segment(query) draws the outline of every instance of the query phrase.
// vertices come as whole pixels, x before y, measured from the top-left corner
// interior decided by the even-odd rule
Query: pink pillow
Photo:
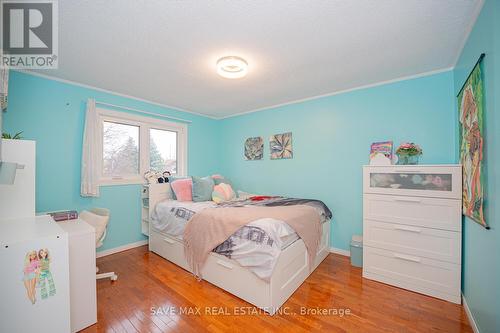
[[[185,179],[178,179],[171,183],[171,187],[175,194],[178,201],[192,201],[192,180],[191,178],[187,178]]]

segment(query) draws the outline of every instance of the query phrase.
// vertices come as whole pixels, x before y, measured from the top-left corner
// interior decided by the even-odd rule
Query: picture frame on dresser
[[[455,303],[461,303],[461,287],[462,195],[462,165],[409,165],[375,166],[363,166],[363,277],[442,299]]]

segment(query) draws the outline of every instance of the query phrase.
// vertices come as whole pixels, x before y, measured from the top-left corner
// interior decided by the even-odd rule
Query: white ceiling
[[[285,0],[263,1],[228,1],[224,0],[196,1],[153,1],[121,0],[81,1],[59,0],[59,70],[42,72],[44,74],[216,117],[221,117],[389,80],[452,67],[482,4],[481,0],[334,0],[297,1]],[[244,57],[249,63],[249,76],[236,80],[225,79],[217,76],[215,65],[217,59],[228,54]]]

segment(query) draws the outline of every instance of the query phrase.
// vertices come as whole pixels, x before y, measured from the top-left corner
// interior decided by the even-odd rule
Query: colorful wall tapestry
[[[244,151],[244,155],[246,160],[261,160],[263,157],[263,145],[264,145],[262,137],[251,137],[253,138],[248,138],[245,142]]]
[[[484,104],[483,93],[484,91],[480,65],[482,56],[469,76],[457,97],[458,101],[460,129],[460,161],[463,167],[463,214],[485,227],[487,227],[483,212],[484,198],[483,154],[484,138],[483,120]]]
[[[292,134],[290,131],[289,133],[277,134],[270,137],[270,149],[271,159],[289,159],[293,157],[292,138]]]

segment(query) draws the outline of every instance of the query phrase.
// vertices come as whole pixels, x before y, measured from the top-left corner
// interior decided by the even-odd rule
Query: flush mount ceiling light
[[[235,56],[225,56],[227,57],[220,58],[217,62],[217,73],[221,76],[225,78],[235,79],[244,77],[248,71],[248,63],[242,58]]]

